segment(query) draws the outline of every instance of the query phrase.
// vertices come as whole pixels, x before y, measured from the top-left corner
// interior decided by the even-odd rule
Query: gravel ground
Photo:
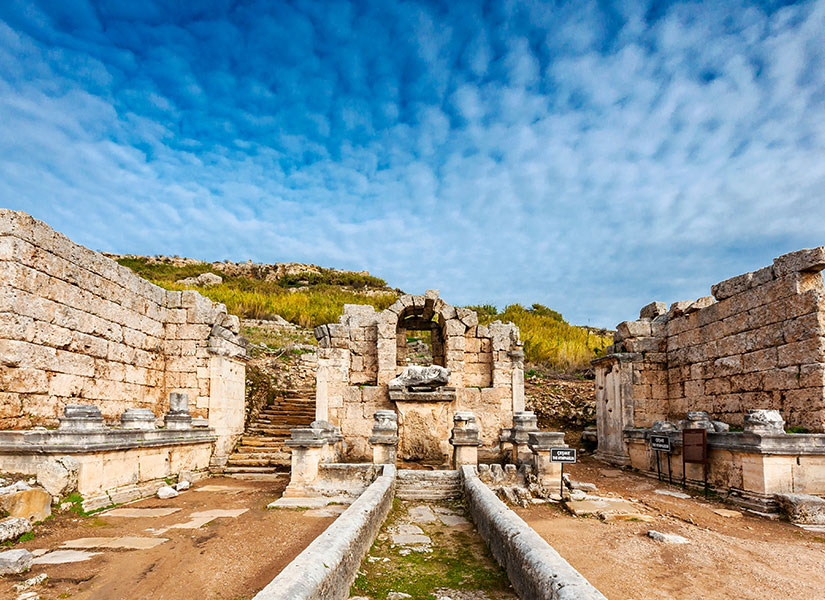
[[[130,518],[109,516],[105,513],[86,517],[63,513],[37,527],[35,539],[14,546],[29,549],[58,549],[65,541],[81,538],[115,537],[168,538],[166,542],[148,550],[92,549],[99,554],[86,561],[66,564],[34,566],[28,574],[0,578],[0,598],[16,599],[20,593],[12,585],[42,573],[48,573],[48,581],[29,590],[38,592],[42,600],[69,598],[73,600],[243,600],[251,598],[333,521],[334,517],[309,517],[306,511],[266,509],[267,503],[279,497],[287,482],[286,478],[273,482],[242,481],[228,478],[212,478],[195,483],[192,489],[170,500],[146,499],[125,506],[129,508],[173,507],[181,510],[167,516]],[[195,529],[175,528],[160,533],[153,531],[189,521],[192,512],[215,510],[248,509],[236,518],[217,518]],[[209,485],[214,491],[195,491]]]
[[[825,536],[805,531],[788,523],[745,514],[735,517],[723,517],[712,511],[735,507],[696,496],[686,499],[656,494],[655,489],[668,489],[667,485],[637,474],[623,471],[620,477],[608,477],[612,469],[588,457],[579,464],[565,469],[574,480],[596,483],[600,495],[610,495],[637,500],[656,519],[652,522],[624,521],[604,522],[592,517],[577,519],[558,506],[542,505],[516,511],[567,560],[611,600],[687,599],[722,600],[812,600],[825,598]],[[686,544],[669,544],[655,541],[646,536],[650,529],[683,536],[690,541]]]

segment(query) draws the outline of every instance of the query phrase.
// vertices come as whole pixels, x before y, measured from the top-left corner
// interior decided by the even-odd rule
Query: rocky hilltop
[[[193,258],[174,256],[155,256],[151,257],[127,254],[121,254],[103,253],[108,257],[118,261],[139,260],[150,266],[165,266],[178,269],[190,267],[207,267],[212,271],[218,271],[226,277],[235,278],[244,278],[274,282],[281,281],[286,278],[300,278],[301,276],[340,275],[359,278],[364,278],[373,283],[370,287],[386,287],[385,282],[378,278],[372,277],[368,271],[353,271],[331,268],[325,268],[318,265],[293,262],[275,263],[269,264],[263,263],[222,261],[214,262],[207,262]]]

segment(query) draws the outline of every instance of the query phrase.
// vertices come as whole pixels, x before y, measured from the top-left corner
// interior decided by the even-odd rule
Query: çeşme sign
[[[551,448],[550,453],[550,460],[554,463],[577,463],[576,449],[572,448]]]
[[[660,435],[650,434],[650,447],[652,450],[659,451],[671,452],[672,450],[670,437],[666,435]]]

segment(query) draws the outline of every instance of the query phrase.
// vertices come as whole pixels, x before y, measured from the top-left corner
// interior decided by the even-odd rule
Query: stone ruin
[[[344,440],[342,455],[348,461],[365,460],[373,457],[369,442],[375,411],[392,411],[397,414],[399,434],[398,460],[402,461],[423,462],[438,466],[451,463],[450,432],[455,414],[464,411],[472,412],[477,420],[480,441],[479,454],[486,461],[500,458],[500,437],[512,427],[513,415],[524,409],[523,351],[517,327],[510,323],[493,322],[488,326],[479,325],[476,313],[466,308],[456,308],[443,301],[436,290],[429,290],[424,296],[404,295],[386,310],[377,313],[372,306],[347,305],[338,323],[320,326],[314,331],[320,345],[317,374],[316,420],[326,421],[339,428]],[[433,364],[429,368],[429,377],[422,377],[422,368],[406,366],[406,347],[408,332],[427,331],[431,338]]]
[[[639,320],[620,323],[607,355],[592,362],[596,370],[598,457],[648,471],[655,470],[655,456],[646,443],[652,430],[672,436],[677,457],[681,451],[680,430],[687,427],[707,429],[710,452],[710,478],[713,485],[738,495],[743,503],[770,509],[774,493],[793,492],[825,495],[825,481],[820,474],[825,466],[825,349],[825,290],[821,271],[825,268],[825,246],[782,255],[765,268],[712,285],[712,295],[693,301],[675,302],[669,307],[658,301],[641,308]],[[701,467],[688,464],[688,478],[700,479]],[[806,434],[785,434],[785,425],[810,431]],[[681,460],[672,463],[681,478]]]
[[[409,466],[414,470],[399,470],[402,488],[423,486],[426,497],[428,485],[444,486],[456,469],[479,466],[479,476],[507,501],[525,504],[530,497],[559,497],[562,467],[550,461],[551,448],[565,447],[563,433],[538,431],[535,413],[524,410],[523,350],[516,325],[498,322],[483,327],[472,310],[449,306],[434,289],[421,296],[405,295],[385,311],[377,312],[370,306],[347,305],[338,323],[315,328],[319,344],[315,422],[308,428],[291,429],[292,466],[290,484],[275,506],[295,506],[309,498],[361,492],[366,485],[351,486],[352,481],[368,482],[375,474],[377,465]],[[433,365],[407,364],[406,355],[408,332],[427,331],[430,335]],[[421,474],[429,471],[432,481]]]
[[[184,469],[204,470],[225,461],[244,425],[245,341],[239,335],[239,319],[195,291],[168,291],[141,278],[109,258],[77,244],[25,213],[2,209],[0,213],[0,437],[0,471],[38,474],[69,453],[78,459],[78,488],[85,498],[105,498],[113,490],[125,491],[120,500],[146,492],[142,489]]]

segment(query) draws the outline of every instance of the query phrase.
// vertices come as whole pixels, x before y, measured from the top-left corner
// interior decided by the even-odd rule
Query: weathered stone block
[[[783,255],[773,260],[773,271],[776,277],[782,277],[792,273],[804,271],[822,271],[825,267],[825,245],[811,249],[805,249]]]
[[[789,494],[776,494],[774,497],[781,513],[788,517],[791,522],[802,524],[815,524],[820,525],[825,524],[825,499],[813,495],[805,494],[787,493]]]
[[[620,323],[617,327],[617,333],[622,341],[630,338],[641,337],[651,337],[651,329],[650,322],[644,321],[627,321]]]
[[[653,319],[659,316],[667,313],[667,305],[663,302],[652,302],[642,308],[639,315],[640,319]]]
[[[0,575],[18,574],[28,570],[31,566],[34,558],[32,553],[24,549],[17,549],[13,550],[8,550],[0,553]]]

